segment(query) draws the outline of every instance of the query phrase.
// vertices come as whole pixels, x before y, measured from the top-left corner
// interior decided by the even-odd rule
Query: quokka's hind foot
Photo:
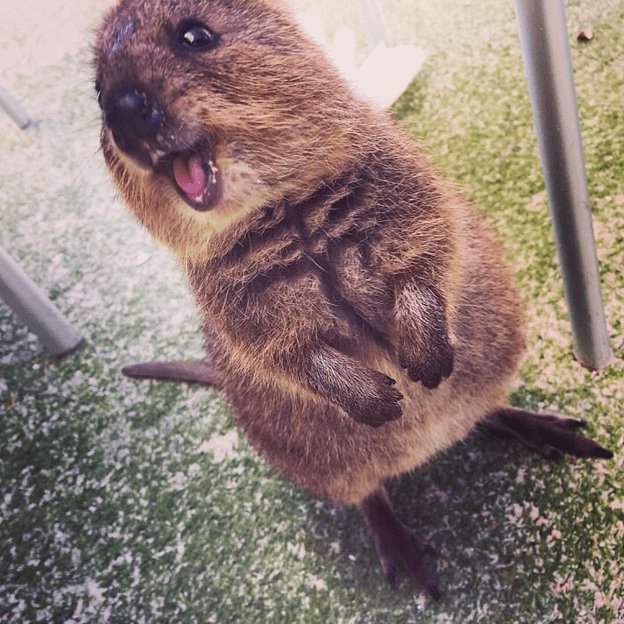
[[[613,453],[601,446],[593,440],[585,437],[576,431],[586,425],[583,421],[549,414],[539,414],[534,412],[513,408],[503,408],[489,415],[484,419],[483,424],[497,436],[507,439],[516,439],[549,460],[560,460],[564,454],[582,458],[592,457],[609,459],[613,457]]]
[[[204,385],[220,387],[220,380],[218,372],[210,362],[203,360],[189,360],[187,361],[147,362],[124,366],[121,372],[128,377],[142,379],[152,379],[178,381],[197,383]]]
[[[382,568],[392,588],[397,588],[397,577],[399,573],[406,573],[417,583],[420,588],[428,593],[434,600],[438,601],[442,598],[434,575],[425,564],[425,557],[436,553],[428,543],[424,542],[395,516],[385,489],[381,489],[368,496],[360,506],[371,534],[374,540],[377,552]]]

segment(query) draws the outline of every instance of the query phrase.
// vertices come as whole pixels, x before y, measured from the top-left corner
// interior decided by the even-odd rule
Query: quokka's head
[[[353,154],[354,137],[360,131],[354,121],[360,106],[323,54],[301,31],[285,7],[275,0],[123,0],[110,10],[98,31],[94,51],[95,87],[102,112],[101,144],[106,163],[126,203],[153,234],[172,247],[183,258],[199,257],[214,234],[235,226],[261,206],[287,198],[296,201],[345,166]]]

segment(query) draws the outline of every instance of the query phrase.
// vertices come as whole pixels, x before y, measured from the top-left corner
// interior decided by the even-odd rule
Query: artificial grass
[[[424,45],[432,52],[425,68],[392,109],[402,125],[423,141],[438,166],[482,206],[505,248],[528,306],[529,350],[511,403],[586,419],[590,434],[617,453],[614,461],[548,463],[515,446],[490,440],[478,431],[425,467],[392,483],[390,490],[399,515],[433,542],[444,601],[434,605],[405,581],[397,592],[387,586],[359,513],[315,498],[275,473],[246,443],[216,391],[179,384],[128,381],[118,368],[129,361],[200,356],[199,322],[182,275],[166,251],[156,246],[115,199],[97,149],[98,118],[84,48],[72,48],[53,63],[10,75],[9,87],[38,121],[38,128],[21,132],[1,117],[0,240],[88,338],[87,348],[57,363],[0,303],[0,620],[8,622],[118,623],[266,622],[271,623],[624,622],[624,333],[624,120],[620,111],[624,84],[624,13],[609,2],[568,4],[571,36],[579,25],[591,25],[596,38],[589,44],[571,43],[606,308],[616,360],[598,375],[572,361],[570,333],[511,5],[501,0],[384,5],[390,26],[397,37]]]

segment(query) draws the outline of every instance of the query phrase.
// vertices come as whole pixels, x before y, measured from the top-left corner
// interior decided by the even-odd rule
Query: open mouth
[[[219,172],[212,160],[200,152],[190,152],[174,155],[171,164],[171,174],[175,189],[190,207],[198,211],[208,211],[216,204],[219,198],[221,185]]]

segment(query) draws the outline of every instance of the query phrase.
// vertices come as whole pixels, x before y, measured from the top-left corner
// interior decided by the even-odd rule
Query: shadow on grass
[[[499,440],[478,427],[466,439],[420,468],[389,483],[388,490],[399,518],[434,546],[438,554],[429,560],[430,567],[437,572],[443,597],[439,604],[424,598],[411,580],[403,575],[398,590],[393,590],[385,578],[362,518],[356,509],[335,510],[329,502],[319,506],[311,496],[308,500],[310,519],[310,549],[317,554],[320,568],[330,567],[343,600],[365,607],[374,622],[373,613],[383,614],[383,622],[433,621],[444,612],[459,621],[545,621],[557,601],[561,612],[566,612],[566,596],[554,596],[555,573],[563,556],[560,544],[545,540],[553,528],[541,516],[551,507],[566,505],[559,500],[569,467],[565,462],[553,466],[517,444]],[[572,537],[587,548],[592,544],[591,527],[576,527]],[[566,492],[566,496],[577,497],[577,492]],[[533,488],[535,480],[541,487]],[[563,534],[562,541],[571,537]]]

